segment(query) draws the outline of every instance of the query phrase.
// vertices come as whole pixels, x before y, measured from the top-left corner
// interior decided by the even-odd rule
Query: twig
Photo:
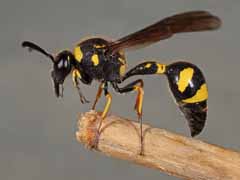
[[[98,124],[99,126],[100,117],[96,112],[91,111],[84,114],[79,120],[79,130],[76,134],[78,141],[84,144],[89,148],[92,148],[105,154],[114,157],[131,161],[137,164],[140,164],[144,166],[158,169],[168,174],[183,178],[183,179],[200,180],[235,180],[240,179],[240,153],[238,152],[226,149],[191,138],[184,137],[161,129],[153,128],[148,125],[143,125],[144,133],[144,156],[139,155],[140,148],[139,125],[138,123],[114,116],[110,116],[104,119],[100,133],[100,136],[97,132]]]

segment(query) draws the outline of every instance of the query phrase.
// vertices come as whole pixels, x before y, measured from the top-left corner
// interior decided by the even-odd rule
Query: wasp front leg
[[[74,87],[78,90],[78,95],[79,93],[81,103],[89,103],[89,102],[85,97],[81,91],[79,84],[78,78],[79,79],[83,78],[82,77],[80,73],[77,69],[74,69],[72,72],[72,79]]]
[[[121,88],[120,88],[116,82],[112,82],[112,85],[115,90],[120,93],[127,93],[132,91],[136,91],[138,92],[135,105],[135,109],[137,113],[138,117],[138,119],[140,122],[140,134],[141,146],[140,155],[143,155],[143,137],[142,122],[142,118],[143,100],[144,93],[143,86],[144,84],[142,79],[139,79],[135,81]]]

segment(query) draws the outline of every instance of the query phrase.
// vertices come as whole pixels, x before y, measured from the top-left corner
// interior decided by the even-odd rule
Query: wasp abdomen
[[[191,131],[191,135],[194,136],[200,133],[204,126],[206,118],[207,112],[207,102],[208,94],[206,82],[202,72],[198,67],[190,63],[184,62],[178,62],[168,65],[165,74],[167,75],[170,89],[176,100],[181,110],[185,116],[188,121],[189,126]]]

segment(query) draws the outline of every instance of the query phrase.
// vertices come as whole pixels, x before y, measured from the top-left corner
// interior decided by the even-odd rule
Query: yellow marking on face
[[[152,63],[147,63],[145,66],[145,68],[150,68],[152,65]]]
[[[75,59],[79,62],[81,62],[83,57],[83,54],[80,47],[78,45],[76,48],[75,46],[74,53]]]
[[[99,64],[99,58],[97,54],[95,54],[91,57],[93,58],[91,59],[95,67],[96,66]]]
[[[193,97],[183,100],[182,101],[186,103],[195,103],[200,102],[206,100],[207,100],[208,96],[208,92],[206,83],[204,83],[196,93]]]
[[[94,44],[94,47],[97,48],[102,48],[107,46],[103,44],[101,45]]]
[[[112,98],[111,94],[107,94],[106,96],[107,100],[104,110],[101,116],[103,119],[105,118],[110,108],[112,100]]]
[[[180,92],[184,92],[187,87],[192,79],[194,71],[192,68],[186,68],[184,69],[180,72],[180,74],[179,79],[177,83],[178,87],[178,89]]]
[[[161,74],[165,73],[166,69],[166,65],[157,63],[158,64],[156,64],[158,69],[157,70],[156,74]]]
[[[70,56],[67,56],[67,60],[70,61]]]
[[[80,78],[81,80],[81,75],[79,71],[80,70],[74,69],[72,72],[72,80],[75,88],[77,86],[76,79],[76,78]]]

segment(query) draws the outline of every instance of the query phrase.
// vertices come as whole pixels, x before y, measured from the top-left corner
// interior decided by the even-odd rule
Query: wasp
[[[181,33],[205,31],[218,29],[221,25],[221,20],[217,17],[206,11],[191,11],[174,15],[166,18],[158,22],[136,32],[114,41],[99,37],[85,39],[76,45],[73,51],[64,50],[55,55],[49,53],[34,43],[25,40],[22,44],[23,47],[27,47],[31,50],[35,50],[43,54],[50,59],[53,64],[53,68],[51,75],[53,81],[55,93],[57,97],[63,97],[63,84],[66,77],[71,73],[74,87],[78,90],[81,102],[85,103],[89,102],[82,93],[80,87],[80,81],[84,84],[90,85],[93,80],[99,81],[100,83],[95,100],[92,106],[93,111],[103,91],[106,98],[106,103],[101,115],[101,122],[106,117],[112,102],[112,97],[108,90],[109,84],[117,93],[127,93],[133,91],[137,92],[135,108],[140,125],[141,137],[141,155],[143,141],[142,124],[144,87],[144,83],[142,79],[138,79],[122,87],[119,86],[122,82],[131,77],[137,75],[165,75],[168,80],[169,87],[178,106],[188,122],[192,137],[199,134],[204,127],[207,115],[207,106],[208,92],[205,78],[201,70],[195,65],[191,63],[182,61],[168,64],[163,64],[157,61],[148,61],[138,64],[126,73],[126,65],[125,51],[143,47],[171,37],[176,34]]]

